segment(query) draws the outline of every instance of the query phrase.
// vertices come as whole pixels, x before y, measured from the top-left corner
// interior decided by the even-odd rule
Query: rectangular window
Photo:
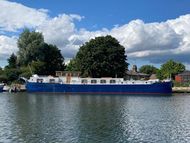
[[[81,82],[81,83],[86,84],[89,82],[85,79],[84,78]]]
[[[56,72],[56,76],[61,76],[61,72]]]
[[[116,81],[114,80],[110,80],[110,83],[116,83]]]
[[[100,83],[106,83],[106,80],[100,80]]]
[[[97,83],[97,80],[91,80],[91,83],[95,83],[93,84]]]
[[[43,79],[37,79],[37,83],[43,83]]]
[[[55,83],[55,79],[50,79],[49,82],[51,83]]]

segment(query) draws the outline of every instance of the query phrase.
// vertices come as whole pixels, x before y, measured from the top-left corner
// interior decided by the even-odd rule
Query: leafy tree
[[[41,75],[45,75],[44,72],[48,72],[44,70],[46,70],[45,65],[45,63],[41,61],[34,61],[31,63],[31,67],[28,68],[31,70],[30,73],[32,72],[33,75],[34,73],[37,74]]]
[[[93,39],[81,46],[78,52],[74,61],[75,61],[77,66],[76,68],[80,71],[81,71],[82,76],[101,77],[115,77],[115,76],[119,77],[123,77],[128,66],[126,62],[125,48],[121,45],[119,43],[116,39],[110,36],[104,36],[106,37],[101,36],[103,37],[97,37]]]
[[[61,53],[61,52],[55,45],[47,44],[45,43],[44,45],[39,48],[39,52],[42,53],[44,53],[39,56],[38,57],[39,61],[43,62],[44,68],[45,68],[43,73],[44,75],[48,75],[49,74],[54,75],[55,73],[55,71],[62,70],[66,69],[65,68],[64,62],[64,58]]]
[[[162,65],[161,66],[160,70],[158,70],[157,75],[157,76],[159,79],[163,79],[171,77],[173,80],[175,76],[176,75],[184,71],[185,70],[185,66],[181,63],[177,62],[172,61],[174,60],[170,60],[168,61]]]
[[[78,71],[75,58],[73,58],[73,60],[72,58],[67,66],[66,64],[66,69],[64,70],[69,71]]]
[[[29,66],[24,67],[26,66],[22,67],[20,67],[21,74],[18,76],[22,77],[29,78],[32,76],[32,72]]]
[[[21,73],[19,69],[13,68],[6,68],[5,67],[3,77],[8,81],[6,82],[10,83],[16,80],[18,80],[20,73]]]
[[[31,33],[29,29],[25,29],[21,34],[19,38],[17,43],[19,48],[18,57],[18,59],[19,65],[23,67],[23,66],[27,67],[27,66],[32,64],[33,66],[34,73],[38,74],[49,75],[49,74],[54,75],[56,70],[64,70],[65,66],[64,65],[64,59],[62,55],[60,50],[54,45],[48,44],[44,42],[44,38],[42,34],[42,33],[37,32],[33,31]],[[27,71],[27,75],[29,75],[28,73]],[[41,67],[41,71],[40,69]]]
[[[4,74],[0,74],[0,83],[7,83],[8,81],[7,76]]]
[[[9,59],[8,57],[8,65],[9,63],[8,67],[11,68],[16,68],[17,66],[17,57],[14,53],[12,54],[11,55]]]
[[[0,76],[2,74],[3,70],[0,66]]]
[[[146,65],[142,66],[139,70],[141,73],[145,73],[151,75],[152,74],[156,74],[156,73],[158,69],[155,67],[151,65]]]
[[[18,40],[17,43],[19,49],[18,54],[18,61],[20,65],[23,65],[28,66],[26,65],[30,63],[34,60],[36,61],[38,56],[36,56],[40,54],[39,51],[39,47],[41,47],[44,43],[44,38],[42,34],[42,33],[37,32],[33,31],[31,33],[29,29],[24,29],[24,30],[20,35]]]
[[[4,71],[0,66],[0,83],[3,82],[7,82],[7,78],[5,74],[4,75]]]

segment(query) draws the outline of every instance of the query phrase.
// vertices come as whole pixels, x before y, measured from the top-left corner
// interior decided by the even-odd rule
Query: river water
[[[130,142],[134,143],[145,142],[156,142],[181,143],[190,142],[190,97],[186,94],[178,94],[174,96],[121,96],[81,95],[44,94],[39,94],[19,93],[15,94],[5,93],[0,93],[0,142],[5,143],[50,143],[117,143],[125,143]]]

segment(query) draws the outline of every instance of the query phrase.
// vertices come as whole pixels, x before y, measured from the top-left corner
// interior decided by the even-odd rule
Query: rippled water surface
[[[131,143],[140,142],[158,142],[181,143],[190,141],[190,96],[183,94],[172,96],[116,96],[72,95],[50,94],[36,94],[20,93],[14,94],[4,93],[0,93],[0,142],[20,143],[24,142],[29,143],[49,143],[47,142],[56,143],[100,143],[133,142]]]

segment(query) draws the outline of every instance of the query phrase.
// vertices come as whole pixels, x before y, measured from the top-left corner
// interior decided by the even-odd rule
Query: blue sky
[[[49,14],[53,17],[61,13],[72,14],[78,14],[86,18],[81,22],[77,23],[77,27],[81,28],[85,28],[89,30],[97,30],[105,27],[110,29],[115,25],[122,25],[127,23],[135,19],[142,19],[145,23],[154,22],[158,22],[165,21],[169,19],[173,19],[185,14],[190,13],[190,1],[186,0],[55,0],[47,0],[43,1],[35,0],[10,0],[16,2],[21,3],[29,7],[37,8],[38,9],[42,8],[50,10]]]
[[[46,42],[57,45],[61,49],[62,53],[67,61],[75,55],[80,45],[92,38],[109,34],[118,39],[125,48],[130,63],[140,66],[146,64],[152,64],[158,67],[163,63],[169,59],[172,59],[184,63],[189,69],[190,65],[190,58],[188,58],[190,53],[190,31],[188,30],[190,25],[190,1],[184,0],[105,0],[53,0],[40,0],[12,0],[6,1],[2,0],[0,3],[0,7],[3,12],[0,13],[0,66],[4,66],[7,64],[6,60],[12,52],[17,52],[16,41],[20,33],[24,27],[32,28],[43,33],[45,38]]]

